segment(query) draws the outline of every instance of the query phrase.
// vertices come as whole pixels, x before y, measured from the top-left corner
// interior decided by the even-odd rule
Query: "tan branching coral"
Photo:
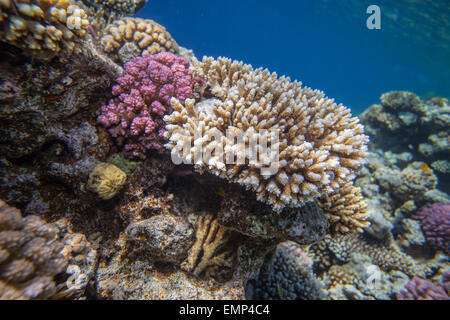
[[[108,163],[99,163],[94,169],[89,176],[88,184],[88,188],[92,191],[97,193],[99,197],[105,200],[113,198],[120,190],[124,184],[127,177],[125,173],[115,165]]]
[[[0,3],[0,36],[1,40],[26,50],[43,57],[51,56],[60,53],[71,53],[80,49],[77,43],[85,36],[89,23],[85,12],[71,0],[2,0]]]
[[[170,140],[166,147],[172,150],[172,154],[188,162],[194,162],[197,153],[203,150],[217,150],[221,148],[227,152],[234,152],[235,156],[253,154],[253,150],[249,151],[249,141],[253,139],[261,141],[278,137],[280,143],[275,143],[268,148],[278,150],[279,159],[273,154],[262,155],[259,164],[246,160],[245,164],[239,165],[227,161],[220,152],[212,152],[212,157],[207,161],[196,161],[195,166],[198,172],[209,171],[232,182],[236,182],[257,193],[257,198],[273,206],[276,211],[286,206],[299,207],[307,201],[332,193],[353,180],[366,155],[368,138],[363,132],[363,128],[357,117],[351,117],[350,110],[326,97],[323,92],[304,87],[298,82],[291,82],[289,78],[283,77],[278,78],[276,74],[262,69],[253,70],[252,66],[224,58],[214,59],[205,57],[202,63],[197,63],[196,72],[206,80],[208,87],[205,94],[211,93],[215,98],[202,101],[196,104],[194,100],[186,100],[185,105],[172,98],[172,104],[175,111],[164,119],[168,122],[166,137]],[[234,138],[227,138],[227,130],[241,129],[250,137],[237,145]],[[187,154],[183,154],[179,147],[180,142],[193,146]],[[261,168],[269,165],[276,170],[270,173],[262,174]],[[219,139],[210,140],[217,132],[221,135]]]
[[[88,6],[92,6],[100,9],[109,10],[119,12],[124,15],[131,14],[136,12],[144,6],[147,0],[83,0]]]
[[[115,21],[107,26],[100,41],[103,50],[113,59],[117,61],[121,60],[119,56],[130,56],[134,57],[146,54],[153,54],[165,51],[176,53],[178,50],[178,45],[172,38],[165,28],[152,20],[146,19],[126,17]]]
[[[223,226],[219,225],[218,221],[210,214],[199,217],[197,226],[195,242],[189,251],[187,259],[182,264],[182,268],[187,271],[192,273],[197,276],[204,274],[208,277],[216,277],[221,271],[221,269],[231,269],[235,255],[229,243],[231,231]]]
[[[328,216],[329,222],[331,227],[334,232],[343,233],[354,231],[362,232],[364,228],[370,224],[366,219],[368,218],[369,214],[366,201],[362,197],[360,188],[353,186],[353,184],[349,182],[331,194],[319,198],[317,202],[322,209],[324,214]]]

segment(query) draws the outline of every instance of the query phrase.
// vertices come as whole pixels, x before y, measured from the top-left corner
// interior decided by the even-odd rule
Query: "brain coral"
[[[175,53],[178,51],[178,45],[164,27],[153,21],[148,19],[126,17],[109,24],[103,32],[103,36],[100,40],[103,51],[107,53],[110,57],[116,61],[125,62],[127,57],[132,56],[136,57],[146,54],[154,54],[165,51]]]
[[[4,0],[0,2],[0,38],[4,41],[44,57],[61,52],[68,53],[73,52],[76,48],[76,44],[80,37],[84,37],[89,24],[87,17],[84,11],[75,4],[75,1],[69,0]]]
[[[446,254],[450,254],[450,203],[435,203],[431,206],[422,208],[413,217],[421,221],[421,228],[425,236],[428,243],[437,249],[443,250]]]
[[[124,150],[130,157],[145,158],[146,151],[152,149],[161,150],[165,140],[163,136],[165,124],[162,117],[171,112],[170,100],[173,96],[182,101],[193,96],[196,89],[202,82],[199,78],[194,76],[189,68],[189,62],[185,59],[166,52],[162,52],[158,54],[139,57],[125,64],[124,69],[124,74],[116,80],[117,84],[112,88],[112,92],[116,97],[110,100],[108,105],[101,107],[101,113],[98,118],[99,122],[108,128],[109,132],[120,146],[124,145]]]
[[[215,59],[205,57],[195,70],[207,81],[209,92],[214,98],[195,104],[193,100],[186,100],[185,104],[173,98],[172,104],[175,111],[164,119],[168,123],[166,137],[170,140],[166,147],[172,150],[172,155],[191,164],[200,150],[215,150],[218,146],[224,150],[233,151],[236,156],[245,155],[247,159],[244,164],[238,165],[225,160],[220,152],[211,153],[212,157],[206,161],[195,161],[195,167],[198,172],[209,171],[232,182],[236,182],[257,193],[257,198],[271,205],[278,211],[287,205],[297,207],[308,201],[323,195],[330,194],[355,178],[355,173],[363,163],[367,148],[368,137],[364,135],[362,126],[357,118],[351,117],[349,109],[335,103],[320,91],[304,87],[298,82],[291,82],[289,78],[283,77],[278,78],[276,74],[262,69],[253,70],[252,66],[224,58]],[[253,150],[249,150],[249,139],[275,139],[278,135],[279,143],[275,143],[270,147],[277,148],[279,152],[265,157],[260,154],[263,164],[247,161]],[[251,137],[236,145],[234,138],[225,137],[227,130],[240,129]],[[276,170],[262,175],[260,169],[269,163]],[[186,155],[180,151],[180,144],[187,144],[193,146]],[[221,134],[219,140],[209,141],[215,133]]]

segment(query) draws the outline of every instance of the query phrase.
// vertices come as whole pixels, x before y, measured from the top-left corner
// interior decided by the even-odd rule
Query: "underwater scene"
[[[446,0],[323,0],[241,1],[123,0],[0,0],[0,300],[435,300],[450,300],[450,81],[450,2]]]

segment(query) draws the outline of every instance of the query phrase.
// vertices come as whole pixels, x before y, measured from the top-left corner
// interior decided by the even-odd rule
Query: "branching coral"
[[[84,11],[75,4],[75,1],[69,0],[5,0],[0,2],[0,39],[18,47],[28,50],[40,56],[44,57],[51,56],[60,52],[66,53],[70,53],[77,49],[76,45],[79,40],[86,35],[89,22]]]
[[[175,111],[164,119],[168,122],[166,136],[170,140],[166,147],[172,150],[172,155],[194,164],[198,172],[209,171],[232,182],[236,182],[257,193],[257,198],[273,206],[277,211],[288,205],[298,207],[308,201],[333,192],[355,178],[355,173],[363,163],[366,154],[368,138],[363,133],[363,128],[358,119],[350,116],[350,110],[328,98],[320,91],[301,86],[300,82],[291,82],[289,78],[284,77],[278,78],[276,74],[262,69],[253,70],[251,66],[224,58],[215,59],[205,57],[195,70],[206,79],[209,91],[217,98],[203,101],[197,104],[192,100],[186,100],[185,104],[175,99],[171,100]],[[215,151],[207,161],[197,161],[196,154],[204,150],[216,150],[220,148],[237,156],[245,154],[246,160],[243,164],[227,161],[220,152]],[[261,162],[248,161],[255,151],[249,149],[250,140],[271,140],[271,154],[259,154]],[[235,137],[227,137],[227,130],[239,129],[248,135],[248,139],[236,144]],[[179,143],[193,146],[187,154],[182,154]],[[261,168],[270,165],[270,172],[261,173]],[[273,142],[277,135],[280,143]],[[218,134],[220,138],[211,139]]]
[[[365,220],[368,218],[369,214],[367,210],[367,205],[362,196],[360,188],[352,185],[352,183],[347,183],[336,191],[329,195],[319,198],[318,203],[323,210],[324,214],[328,216],[330,224],[334,232],[345,233],[352,231],[357,231],[362,232],[363,228],[369,225],[369,222]]]
[[[117,85],[113,86],[112,92],[116,97],[110,100],[108,105],[103,106],[98,121],[107,127],[109,132],[120,146],[124,145],[125,152],[132,157],[145,158],[146,151],[152,149],[161,150],[165,140],[163,136],[165,124],[162,117],[172,111],[169,101],[173,96],[182,101],[193,96],[196,89],[202,82],[199,78],[194,76],[189,68],[189,62],[185,59],[167,52],[163,52],[155,55],[147,55],[135,59],[125,64],[124,75],[117,79]]]
[[[178,45],[165,28],[152,20],[146,19],[126,17],[109,24],[103,32],[103,36],[100,40],[103,51],[107,53],[113,60],[124,63],[127,62],[132,58],[146,54],[154,54],[165,51],[175,53],[178,51]]]
[[[185,270],[193,273],[194,275],[199,276],[204,273],[207,276],[216,276],[220,273],[222,269],[231,269],[233,265],[233,261],[235,257],[235,253],[229,243],[231,232],[230,230],[220,225],[216,219],[214,219],[212,215],[208,214],[209,215],[199,217],[196,232],[196,238],[195,242],[189,251],[187,259],[183,262],[182,267]]]
[[[430,207],[419,210],[414,216],[414,218],[420,220],[421,224],[421,229],[425,236],[428,243],[437,249],[443,250],[446,254],[450,254],[450,204],[446,203],[435,203]]]

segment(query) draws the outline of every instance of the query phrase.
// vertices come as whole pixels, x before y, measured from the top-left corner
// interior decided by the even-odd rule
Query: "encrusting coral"
[[[81,51],[81,47],[76,45],[86,35],[89,24],[86,14],[83,9],[76,5],[75,1],[69,0],[5,0],[0,2],[0,39],[8,43],[26,50],[40,57],[50,57],[61,52],[70,54],[75,50]]]
[[[112,164],[108,163],[99,163],[89,175],[88,186],[89,189],[97,193],[100,198],[105,200],[113,198],[120,190],[124,184],[127,178],[126,174],[120,169],[116,166]]]
[[[178,45],[165,28],[152,20],[146,19],[126,17],[115,21],[107,26],[102,32],[103,35],[100,40],[102,50],[110,56],[114,61],[125,63],[134,58],[147,54],[154,54],[166,51],[166,52],[177,53],[178,49]]]
[[[253,70],[252,66],[224,58],[215,59],[205,57],[195,68],[196,72],[205,79],[210,92],[215,98],[202,101],[196,104],[194,100],[189,99],[184,103],[172,98],[172,105],[175,111],[164,119],[168,123],[166,137],[170,140],[166,147],[172,150],[172,154],[194,165],[198,172],[209,171],[232,182],[236,182],[257,193],[258,199],[272,205],[274,209],[279,211],[286,206],[300,206],[306,202],[335,191],[355,178],[355,173],[363,163],[367,148],[368,137],[363,134],[363,128],[358,119],[350,116],[350,110],[328,98],[320,91],[301,86],[300,82],[292,82],[286,77],[277,78],[277,74],[261,69]],[[251,139],[271,141],[271,149],[278,149],[279,159],[274,158],[274,153],[260,154],[261,164],[249,161],[237,165],[224,160],[223,153],[215,151],[207,161],[197,161],[196,155],[203,150],[224,150],[238,156],[244,154],[248,161],[255,150],[248,150],[249,140],[236,144],[234,137],[226,137],[227,130],[241,129]],[[274,171],[263,175],[260,169],[269,164]],[[181,150],[180,145],[192,146],[185,155]],[[272,142],[278,134],[279,143]]]
[[[173,96],[181,101],[194,96],[197,87],[202,83],[201,79],[193,74],[189,67],[189,63],[185,58],[179,57],[167,52],[162,52],[154,55],[145,55],[132,60],[125,64],[124,75],[116,79],[117,83],[112,89],[112,94],[117,97],[110,100],[108,105],[102,106],[97,120],[108,128],[108,132],[114,137],[119,146],[124,145],[125,152],[131,157],[145,159],[145,154],[149,149],[162,150],[165,139],[163,135],[165,124],[162,117],[171,112],[170,100]]]

